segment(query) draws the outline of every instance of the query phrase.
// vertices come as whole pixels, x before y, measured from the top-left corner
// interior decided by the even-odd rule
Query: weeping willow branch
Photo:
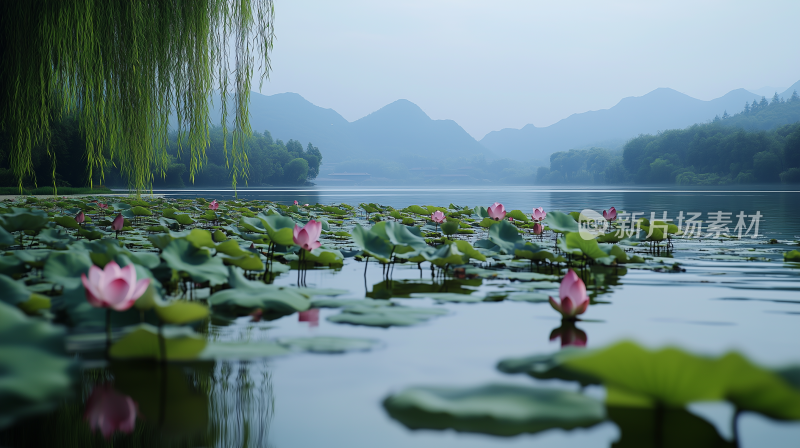
[[[249,114],[250,85],[257,56],[262,85],[270,70],[270,56],[274,34],[274,10],[272,0],[11,0],[0,2],[0,130],[7,132],[11,142],[10,163],[21,190],[24,177],[33,175],[32,148],[39,144],[50,145],[50,122],[77,110],[86,142],[89,176],[97,169],[101,180],[106,159],[102,152],[106,147],[137,195],[152,185],[154,171],[164,176],[168,161],[166,146],[171,114],[177,124],[181,145],[189,143],[191,180],[202,167],[209,142],[209,103],[214,87],[220,92],[223,134],[228,135],[228,116],[232,113],[232,144],[224,149],[228,166],[233,175],[233,186],[247,178],[247,158],[245,140],[251,133]]]

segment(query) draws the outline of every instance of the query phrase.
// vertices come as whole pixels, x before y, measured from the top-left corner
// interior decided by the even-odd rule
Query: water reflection
[[[78,399],[63,403],[56,411],[24,420],[0,433],[0,446],[17,447],[51,446],[84,447],[118,446],[149,447],[173,446],[258,447],[268,446],[269,429],[275,411],[271,375],[264,365],[241,362],[165,365],[143,363],[113,363],[108,369],[84,370],[83,377],[84,400]]]
[[[317,327],[319,324],[319,308],[313,308],[306,311],[300,312],[298,314],[298,322],[308,322],[310,327]]]
[[[585,332],[575,326],[575,322],[569,321],[562,321],[562,325],[560,327],[553,329],[548,340],[553,341],[560,338],[561,346],[562,348],[567,347],[585,347],[587,344],[587,336]]]

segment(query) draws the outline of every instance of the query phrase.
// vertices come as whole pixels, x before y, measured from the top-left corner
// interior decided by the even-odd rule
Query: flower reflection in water
[[[89,424],[93,432],[99,429],[107,440],[114,432],[118,431],[129,434],[133,431],[138,411],[137,403],[131,397],[118,393],[110,383],[95,386],[87,402],[84,418]]]
[[[550,335],[550,342],[560,338],[561,343],[561,347],[585,347],[588,339],[586,333],[575,325],[573,321],[562,321],[561,327],[553,329]]]
[[[299,312],[299,316],[298,321],[301,322],[308,322],[310,327],[317,327],[319,324],[319,308],[313,308],[306,311]]]

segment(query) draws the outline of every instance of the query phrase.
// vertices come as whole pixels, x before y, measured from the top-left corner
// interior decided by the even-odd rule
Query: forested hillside
[[[544,184],[574,183],[595,184],[660,184],[705,185],[772,183],[800,184],[800,98],[795,94],[786,102],[776,95],[771,102],[764,99],[747,105],[743,111],[733,116],[724,113],[710,123],[694,125],[685,129],[671,130],[652,135],[641,135],[628,141],[621,152],[598,148],[564,151],[552,154],[549,168],[541,168],[537,174],[537,183]]]
[[[305,147],[297,140],[274,141],[268,131],[261,134],[254,134],[246,143],[249,171],[247,179],[239,179],[238,186],[285,185],[301,185],[317,176],[322,160],[322,154],[318,148],[309,143]],[[40,145],[32,150],[34,175],[24,179],[23,184],[27,187],[52,185],[52,173],[55,168],[56,186],[61,187],[84,187],[90,184],[85,153],[85,143],[76,117],[69,116],[51,125],[52,138],[49,146]],[[211,127],[210,132],[210,145],[205,152],[206,158],[193,184],[189,175],[189,149],[185,140],[182,147],[178,143],[177,134],[171,134],[168,146],[169,162],[164,174],[157,170],[153,171],[154,187],[214,186],[219,187],[231,187],[231,177],[226,161],[221,127]],[[9,168],[9,149],[7,135],[0,133],[0,187],[17,187],[17,181]],[[123,178],[114,160],[108,160],[103,179],[97,170],[93,176],[93,185],[103,184],[112,187],[128,187],[127,180]],[[229,134],[227,148],[231,148],[231,138]],[[55,156],[55,167],[51,154]]]

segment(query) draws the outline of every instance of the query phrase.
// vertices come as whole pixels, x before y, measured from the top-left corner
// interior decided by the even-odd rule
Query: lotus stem
[[[159,357],[162,364],[166,364],[166,348],[165,339],[163,333],[163,321],[159,318],[158,328],[159,350]]]
[[[106,358],[109,359],[110,355],[110,349],[112,336],[111,323],[111,308],[106,308]]]

